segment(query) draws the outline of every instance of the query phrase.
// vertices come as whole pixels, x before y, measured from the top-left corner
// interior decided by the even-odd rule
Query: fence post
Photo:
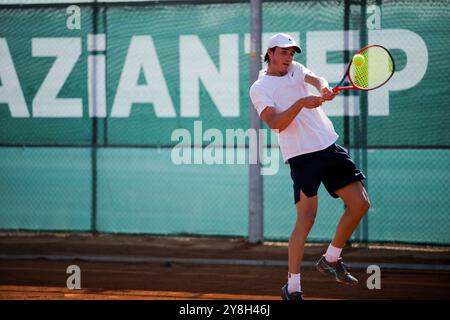
[[[93,59],[92,78],[92,84],[93,88],[92,93],[93,108],[92,127],[91,154],[91,162],[92,186],[91,184],[92,190],[91,201],[92,205],[91,226],[91,231],[93,234],[97,233],[97,164],[98,130],[98,121],[96,115],[97,100],[96,85],[97,66],[95,58]],[[94,1],[93,6],[93,28],[92,32],[95,37],[98,32],[98,19],[99,9],[97,1]],[[94,37],[93,41],[95,42],[98,40]]]
[[[368,134],[367,130],[368,116],[368,94],[365,90],[360,93],[360,107],[361,129],[360,150],[361,154],[361,169],[365,174],[367,178],[365,182],[365,187],[368,191],[369,180],[368,165]],[[366,0],[361,0],[361,10],[360,33],[360,47],[366,46],[368,43],[368,32],[366,24],[366,19],[367,4]],[[363,218],[361,222],[362,224],[362,243],[368,243],[368,212]]]
[[[263,228],[263,187],[259,155],[259,151],[261,147],[261,141],[257,133],[258,145],[258,153],[256,156],[257,164],[249,164],[249,210],[248,233],[248,243],[254,243],[263,242],[264,235]],[[261,66],[261,43],[262,7],[261,0],[251,0],[251,6],[250,10],[251,14],[251,29],[250,52],[250,85],[257,80]],[[259,133],[261,126],[261,122],[257,113],[250,100],[250,127]]]

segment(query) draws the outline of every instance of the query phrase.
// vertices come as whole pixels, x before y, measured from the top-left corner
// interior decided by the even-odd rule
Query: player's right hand
[[[325,100],[320,96],[315,95],[311,95],[300,99],[299,101],[302,107],[303,107],[311,109],[315,108],[320,107]]]

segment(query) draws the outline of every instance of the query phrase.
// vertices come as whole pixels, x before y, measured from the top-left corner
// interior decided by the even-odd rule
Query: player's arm
[[[295,102],[292,106],[285,110],[281,112],[277,111],[277,109],[273,107],[267,106],[260,115],[261,119],[272,129],[280,130],[280,132],[287,128],[293,120],[303,108],[314,108],[318,107],[322,104],[324,100],[321,96],[312,95],[300,99]]]
[[[315,87],[322,96],[323,99],[328,101],[333,99],[335,97],[336,93],[335,93],[330,89],[328,81],[324,78],[323,77],[319,77],[313,74],[306,74],[305,77],[305,82]]]

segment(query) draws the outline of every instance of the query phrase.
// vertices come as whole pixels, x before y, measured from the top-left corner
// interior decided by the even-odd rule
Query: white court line
[[[14,255],[0,254],[0,260],[31,260],[42,259],[54,261],[67,261],[78,260],[92,262],[109,262],[132,263],[167,263],[190,264],[219,265],[259,266],[278,267],[287,267],[287,261],[281,260],[261,260],[239,259],[215,259],[193,258],[159,257],[125,256],[80,255]],[[381,269],[400,270],[428,271],[445,272],[450,272],[450,265],[436,264],[410,264],[394,263],[348,262],[347,265],[351,268],[357,270],[366,270],[369,265],[378,265]],[[311,261],[302,261],[302,267],[315,267],[315,262]]]

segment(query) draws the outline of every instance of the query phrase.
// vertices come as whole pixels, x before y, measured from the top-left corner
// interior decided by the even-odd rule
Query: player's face
[[[294,55],[296,50],[292,47],[286,48],[281,48],[277,47],[273,53],[270,64],[272,69],[273,68],[275,69],[279,72],[284,74],[288,72],[287,71],[293,60]]]

